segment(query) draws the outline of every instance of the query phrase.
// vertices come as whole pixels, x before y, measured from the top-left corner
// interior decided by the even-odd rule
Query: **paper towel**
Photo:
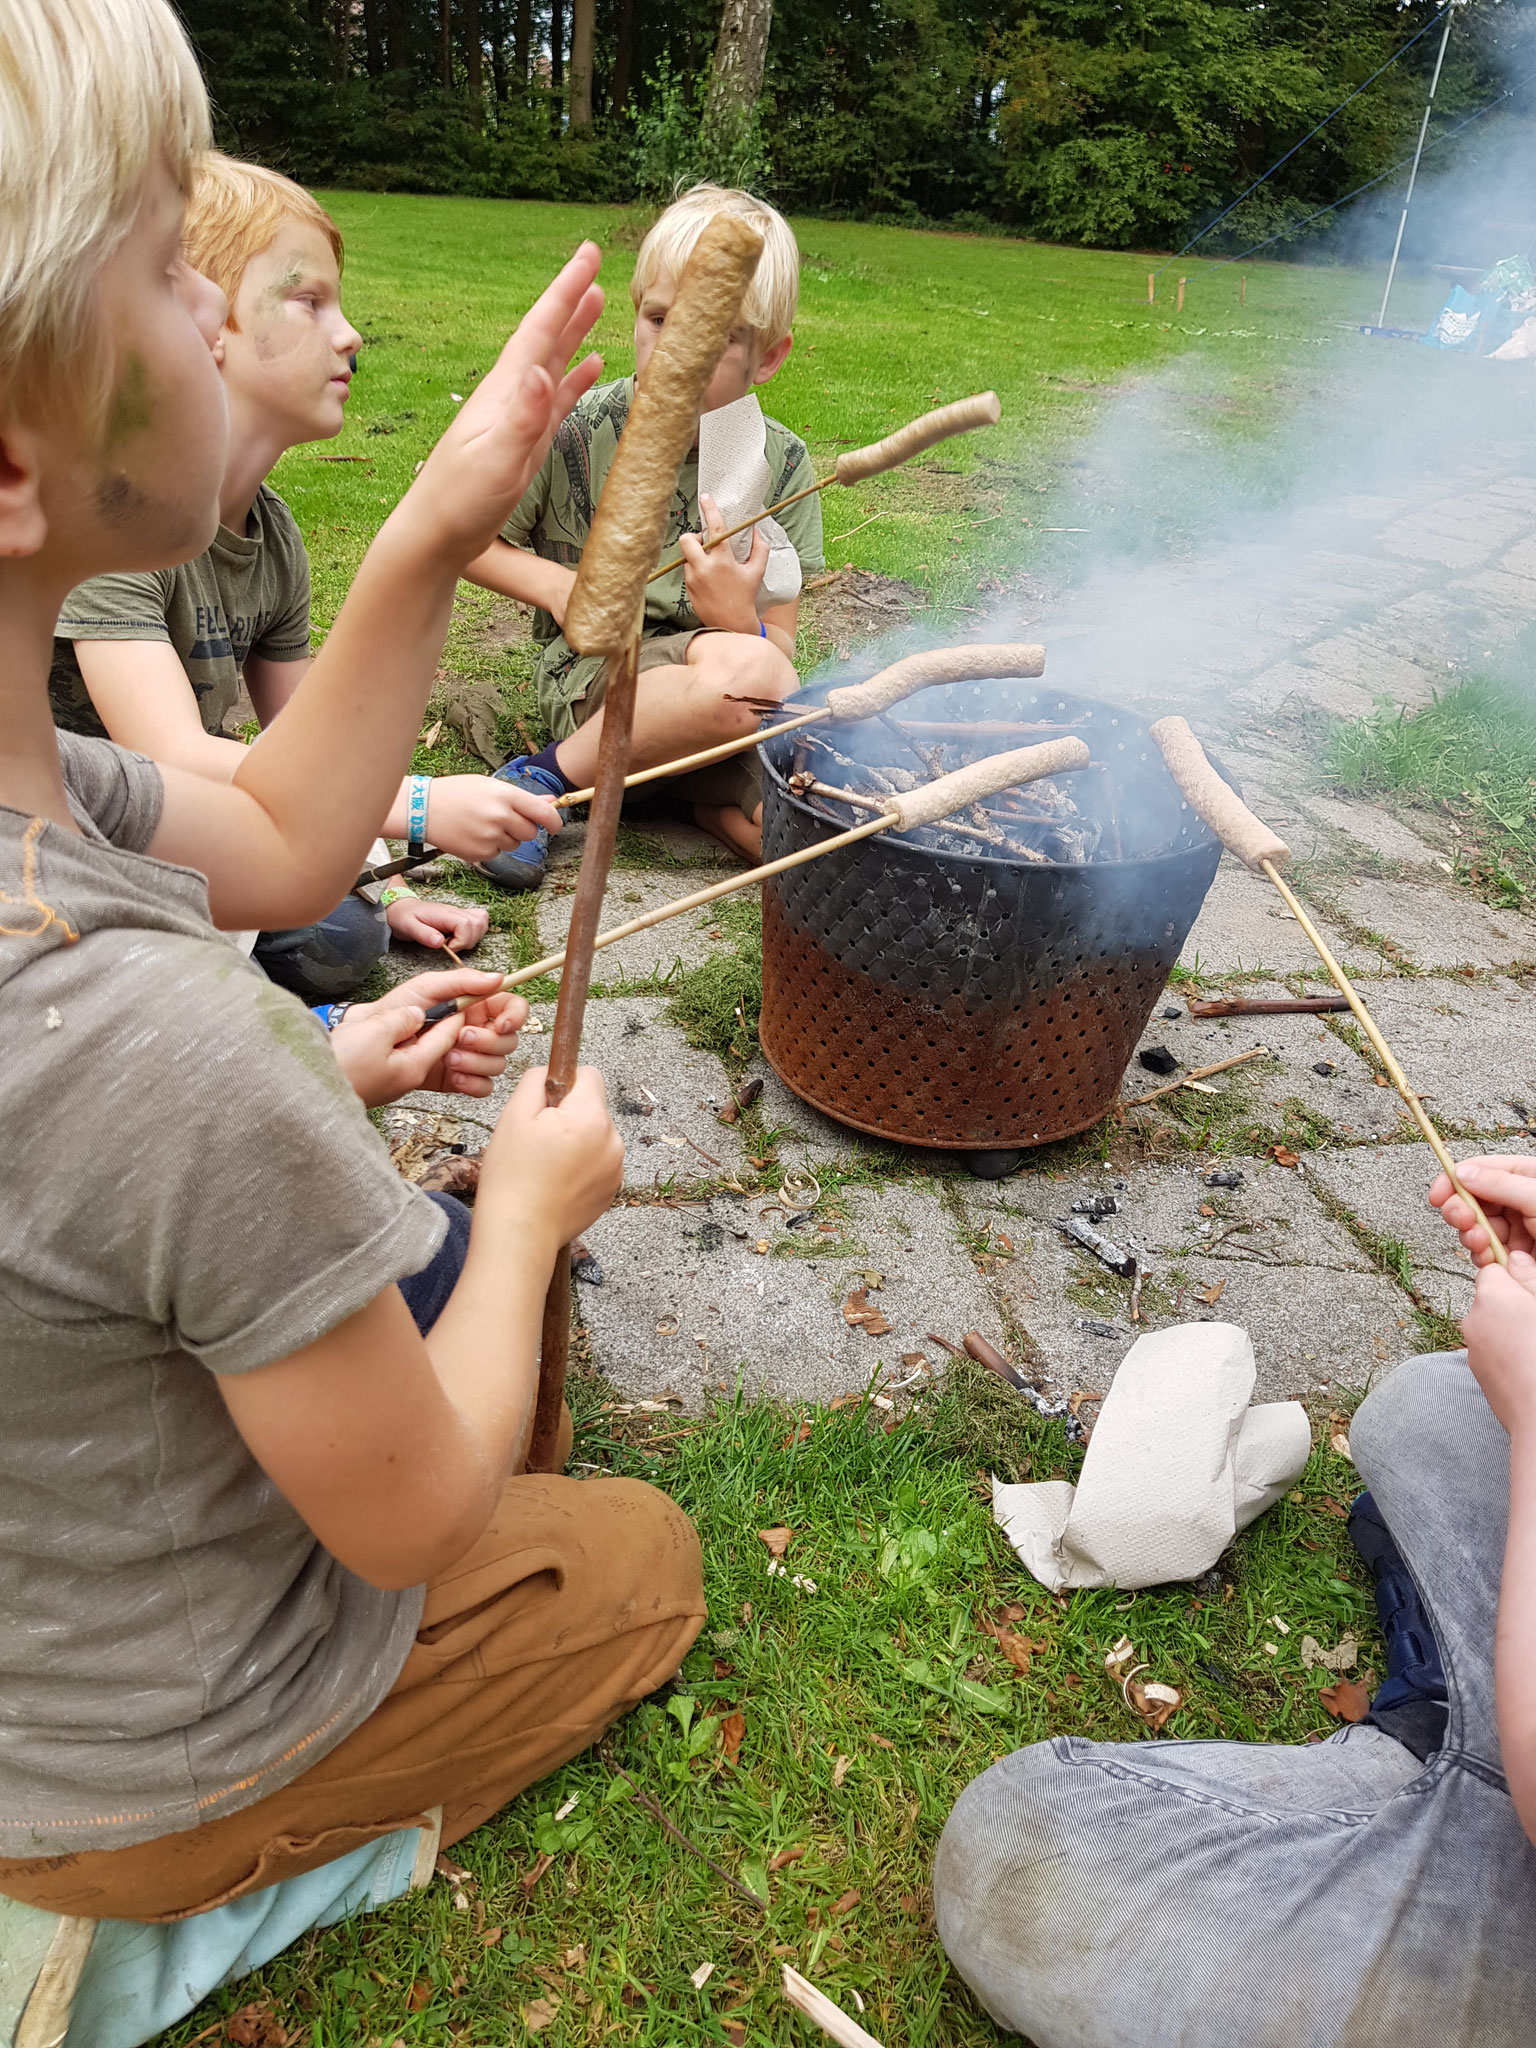
[[[727,529],[752,516],[766,505],[771,475],[766,454],[766,427],[757,396],[751,393],[730,405],[702,414],[699,435],[699,492],[713,496]],[[799,596],[802,578],[798,554],[777,520],[762,520],[757,528],[769,545],[768,565],[755,602],[759,614]],[[754,536],[750,529],[728,542],[738,562],[746,562]]]

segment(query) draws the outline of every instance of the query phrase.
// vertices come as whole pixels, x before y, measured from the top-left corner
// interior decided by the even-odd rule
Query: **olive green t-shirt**
[[[636,381],[631,377],[596,387],[583,397],[561,424],[537,476],[502,529],[503,540],[568,567],[578,566],[632,400]],[[574,653],[551,615],[539,609],[534,615],[532,637],[542,647],[536,677],[541,712],[552,726],[551,707],[587,688],[587,672],[601,663]],[[816,481],[805,443],[765,414],[765,451],[770,473],[769,504]],[[702,623],[689,604],[682,567],[648,585],[644,636],[697,631]],[[810,496],[776,516],[797,553],[805,577],[824,569],[822,517],[819,496]],[[663,548],[671,556],[682,533],[703,531],[698,494],[698,462],[696,450],[681,465],[668,515]]]
[[[59,734],[75,833],[0,806],[0,1131],[0,1854],[10,1858],[127,1846],[198,1826],[258,1800],[316,1763],[370,1713],[398,1676],[419,1624],[423,1593],[373,1588],[329,1555],[248,1452],[217,1389],[219,1378],[257,1369],[309,1345],[429,1259],[443,1236],[442,1213],[398,1175],[315,1019],[211,927],[204,876],[146,856],[164,796],[158,768],[107,742]]]
[[[210,548],[193,560],[169,570],[98,576],[78,586],[67,598],[57,625],[50,688],[55,724],[66,730],[98,737],[108,736],[81,677],[73,643],[86,640],[156,642],[171,644],[193,688],[203,729],[217,735],[240,692],[242,667],[249,654],[279,662],[305,659],[310,653],[310,571],[302,536],[285,502],[265,483],[260,489],[243,535],[221,526]]]

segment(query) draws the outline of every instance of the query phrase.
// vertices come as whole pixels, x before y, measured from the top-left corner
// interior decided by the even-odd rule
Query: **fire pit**
[[[955,820],[907,834],[886,833],[764,882],[762,1047],[775,1072],[802,1100],[854,1129],[910,1145],[983,1151],[1034,1146],[1084,1131],[1104,1114],[1215,874],[1222,845],[1182,799],[1143,720],[1115,706],[1023,681],[936,685],[856,728],[810,728],[764,744],[764,861],[796,852],[871,814],[836,797],[836,789],[878,798],[1004,749],[1075,734],[1091,748],[1090,768],[991,799]],[[822,702],[832,679],[799,693],[786,712]]]

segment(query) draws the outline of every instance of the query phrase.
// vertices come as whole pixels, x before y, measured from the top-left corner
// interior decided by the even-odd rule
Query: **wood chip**
[[[711,1961],[706,1961],[691,1973],[690,1980],[696,1990],[701,1990],[715,1971],[715,1964]]]
[[[832,1781],[834,1789],[840,1788],[845,1780],[853,1759],[850,1755],[840,1754],[837,1758],[834,1768]]]
[[[1197,1290],[1198,1298],[1208,1306],[1214,1307],[1218,1302],[1226,1284],[1226,1280],[1222,1279],[1210,1287],[1204,1290]]]
[[[870,1304],[867,1297],[867,1287],[861,1287],[850,1293],[844,1305],[843,1314],[844,1322],[853,1327],[862,1327],[866,1335],[873,1337],[888,1334],[892,1327],[879,1308]]]

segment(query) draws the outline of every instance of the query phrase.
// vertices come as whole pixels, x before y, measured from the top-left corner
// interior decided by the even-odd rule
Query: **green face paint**
[[[144,360],[136,353],[130,353],[111,401],[106,432],[106,445],[109,451],[134,434],[145,430],[152,425],[155,417]]]

